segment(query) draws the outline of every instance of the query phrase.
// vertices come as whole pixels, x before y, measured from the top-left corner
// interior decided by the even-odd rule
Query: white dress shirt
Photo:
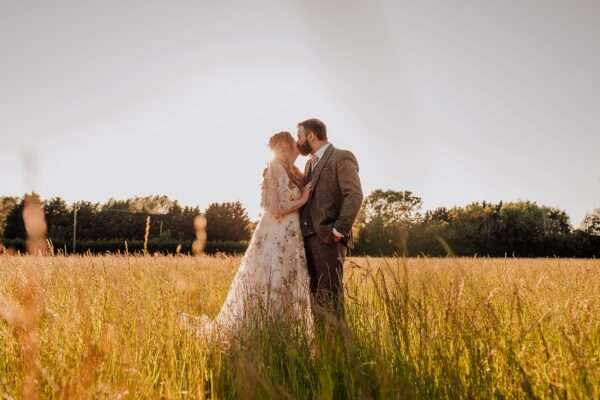
[[[323,156],[325,152],[331,145],[330,143],[327,143],[324,145],[318,150],[313,155],[317,157],[317,161],[316,162],[313,166],[313,169],[317,165]]]

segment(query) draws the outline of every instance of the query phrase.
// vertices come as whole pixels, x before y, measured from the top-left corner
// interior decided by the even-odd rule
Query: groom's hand
[[[343,235],[342,235],[334,228],[332,232],[332,237],[333,241],[337,243],[341,241],[343,239]]]

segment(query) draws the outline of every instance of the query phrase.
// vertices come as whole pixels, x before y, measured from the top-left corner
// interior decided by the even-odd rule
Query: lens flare
[[[27,194],[24,199],[23,219],[27,235],[27,249],[30,254],[41,255],[47,254],[48,249],[48,245],[46,240],[47,228],[42,202],[37,194]]]
[[[202,215],[197,215],[194,220],[194,227],[196,234],[196,238],[192,245],[192,253],[195,255],[202,255],[204,252],[204,248],[206,243],[207,237],[206,229],[207,225],[207,221],[206,217]]]

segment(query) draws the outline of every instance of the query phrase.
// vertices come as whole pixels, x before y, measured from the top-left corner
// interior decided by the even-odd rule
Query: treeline
[[[422,212],[423,199],[408,191],[388,191],[376,190],[366,198],[354,227],[355,255],[388,256],[398,255],[417,256],[442,256],[453,254],[461,256],[524,257],[600,257],[600,210],[593,211],[586,218],[582,227],[574,228],[571,224],[568,215],[562,210],[528,201],[500,203],[478,202],[462,207],[443,208]],[[76,252],[104,253],[109,252],[134,253],[143,251],[146,228],[149,228],[147,252],[189,254],[195,237],[194,220],[200,213],[208,219],[206,253],[241,253],[245,250],[255,225],[249,218],[245,209],[239,202],[212,203],[204,211],[197,207],[183,206],[165,196],[149,196],[123,200],[110,200],[105,203],[78,202],[69,205],[63,199],[55,197],[42,202],[48,228],[48,237],[55,249],[69,253],[73,251],[74,232],[76,241]],[[26,234],[22,216],[24,199],[0,196],[0,238],[5,246],[24,252]]]
[[[491,203],[487,202],[475,202],[463,207],[439,208],[421,214],[422,199],[409,191],[401,192],[376,190],[366,198],[355,226],[356,246],[355,253],[366,255],[409,255],[440,256],[451,254],[460,256],[523,257],[600,257],[600,209],[588,214],[582,227],[578,229],[573,228],[566,213],[559,209],[545,206],[529,201]]]
[[[192,243],[196,236],[194,225],[194,218],[202,213],[207,219],[207,233],[209,241],[206,246],[206,252],[217,252],[236,253],[243,252],[254,226],[240,202],[212,203],[205,211],[197,207],[183,206],[165,196],[149,196],[123,200],[110,200],[103,204],[83,201],[68,205],[64,199],[57,197],[42,201],[44,213],[48,229],[48,238],[56,250],[72,252],[76,243],[75,251],[79,253],[89,251],[96,253],[126,251],[132,253],[142,250],[147,226],[149,239],[147,251],[152,252],[174,253],[179,249],[183,255],[189,253]],[[5,247],[21,251],[25,248],[26,232],[23,217],[24,199],[11,197],[0,198],[0,237]]]

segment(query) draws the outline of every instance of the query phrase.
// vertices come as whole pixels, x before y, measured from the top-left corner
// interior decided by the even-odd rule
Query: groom
[[[311,289],[316,305],[334,313],[339,319],[344,320],[343,295],[343,264],[348,248],[352,248],[352,226],[362,204],[363,196],[360,180],[358,174],[358,164],[354,155],[349,151],[336,149],[328,140],[326,124],[317,119],[309,119],[298,124],[298,147],[301,154],[310,157],[305,169],[306,183],[312,182],[312,189],[309,199],[300,211],[300,220],[305,246]]]

